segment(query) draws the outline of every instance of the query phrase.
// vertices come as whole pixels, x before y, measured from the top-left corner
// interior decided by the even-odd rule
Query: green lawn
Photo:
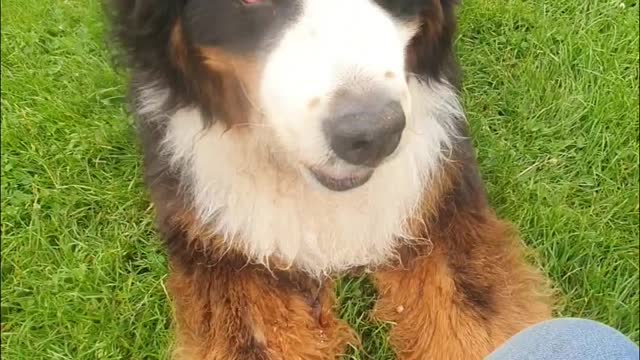
[[[170,338],[169,308],[163,284],[168,266],[159,240],[154,232],[152,214],[141,181],[140,159],[129,119],[123,108],[124,80],[110,67],[97,0],[2,0],[2,354],[5,359],[136,359],[165,357]],[[491,199],[500,215],[515,222],[562,293],[560,315],[592,318],[617,327],[637,342],[639,337],[638,44],[638,1],[584,0],[464,0],[460,15],[460,34],[457,44],[465,73],[464,99]],[[385,340],[385,329],[369,322],[366,312],[375,296],[370,284],[361,280],[342,281],[338,295],[344,302],[341,314],[364,335],[366,352],[375,359],[392,357]],[[353,358],[368,358],[364,353],[354,353]]]

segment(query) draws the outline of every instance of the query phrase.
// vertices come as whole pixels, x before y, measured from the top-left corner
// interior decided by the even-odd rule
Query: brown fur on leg
[[[358,339],[348,325],[334,316],[335,296],[332,282],[328,280],[321,283],[300,272],[293,270],[281,270],[283,266],[272,261],[271,271],[262,265],[249,263],[246,256],[240,251],[223,246],[221,239],[200,223],[195,215],[180,202],[162,200],[175,194],[176,190],[169,186],[161,186],[157,183],[152,194],[156,208],[159,228],[165,240],[170,261],[170,277],[167,288],[173,304],[176,335],[174,358],[182,360],[257,360],[334,359],[347,350],[347,344],[358,345]]]
[[[173,301],[177,328],[177,346],[174,355],[176,359],[237,360],[278,359],[334,359],[345,351],[347,343],[355,343],[356,339],[349,327],[333,315],[334,298],[333,285],[329,283],[319,284],[301,275],[282,272],[271,273],[262,267],[245,264],[241,258],[226,255],[215,264],[201,265],[192,270],[174,263],[168,288]]]
[[[429,239],[432,244],[401,248],[402,265],[374,273],[374,279],[380,295],[374,313],[378,319],[395,323],[389,335],[399,359],[481,359],[514,334],[531,325],[551,317],[549,292],[545,279],[525,262],[518,238],[507,224],[497,219],[486,203],[481,183],[472,158],[448,168],[432,193],[426,197],[422,219],[414,227],[414,236]]]
[[[475,240],[487,244],[487,249],[476,249],[465,255],[448,254],[446,248],[440,244],[447,238],[431,238],[434,244],[431,254],[414,258],[406,268],[379,272],[374,277],[381,296],[376,305],[375,314],[378,319],[395,323],[390,335],[392,343],[400,359],[481,359],[502,343],[521,329],[550,317],[550,310],[544,297],[539,291],[544,288],[538,275],[523,263],[515,243],[505,232],[505,226],[496,219],[487,218],[488,223],[477,230],[459,229],[460,233],[451,236],[476,236]],[[449,257],[460,257],[456,261]]]

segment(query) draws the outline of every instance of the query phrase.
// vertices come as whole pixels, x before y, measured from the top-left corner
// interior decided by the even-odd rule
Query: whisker
[[[239,72],[236,66],[235,60],[234,62],[232,59],[231,63],[235,73],[237,77],[240,81],[240,86],[243,93],[250,104],[256,111],[256,112],[262,116],[264,116],[264,112],[253,100],[246,88],[244,83],[239,76],[237,76]]]

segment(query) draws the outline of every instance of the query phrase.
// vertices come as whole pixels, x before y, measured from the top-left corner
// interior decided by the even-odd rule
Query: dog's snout
[[[386,97],[370,97],[365,101],[354,107],[354,103],[347,104],[342,108],[336,108],[333,115],[324,121],[323,125],[324,131],[330,146],[337,157],[351,164],[357,165],[376,166],[386,157],[393,153],[399,144],[406,121],[404,112],[400,102]]]

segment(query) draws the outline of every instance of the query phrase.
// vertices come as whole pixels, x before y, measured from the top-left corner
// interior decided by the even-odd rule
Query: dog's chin
[[[306,167],[306,171],[311,175],[312,181],[321,185],[327,189],[336,192],[343,192],[357,188],[367,183],[375,170],[371,168],[361,168],[350,171],[341,171],[340,175],[336,174],[332,169],[316,167]]]

